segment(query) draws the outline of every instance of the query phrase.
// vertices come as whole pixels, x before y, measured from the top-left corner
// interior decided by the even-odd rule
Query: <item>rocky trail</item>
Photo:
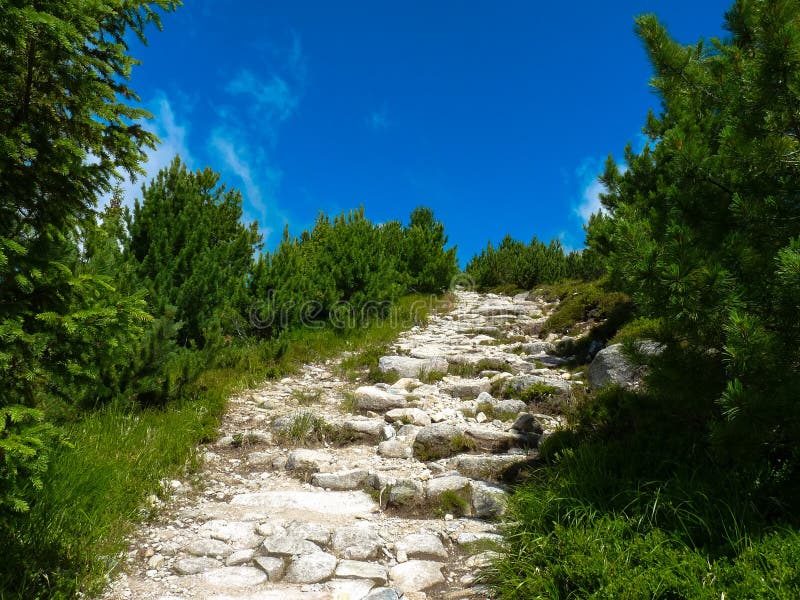
[[[350,382],[336,361],[305,365],[296,376],[270,382],[231,399],[216,442],[200,448],[201,467],[189,480],[168,482],[169,494],[152,520],[139,527],[119,572],[103,594],[104,599],[152,598],[162,600],[197,598],[220,600],[314,599],[369,600],[490,597],[478,574],[491,560],[507,495],[502,483],[502,472],[535,456],[539,439],[559,425],[559,417],[533,413],[523,400],[501,399],[503,390],[523,391],[539,383],[566,391],[576,383],[554,355],[553,340],[541,340],[537,334],[551,306],[523,295],[512,298],[458,290],[453,310],[429,316],[428,323],[405,332],[396,342],[391,356],[381,357],[379,367],[393,383]]]

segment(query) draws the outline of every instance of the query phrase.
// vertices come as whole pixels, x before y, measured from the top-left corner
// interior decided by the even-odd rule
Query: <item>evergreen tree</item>
[[[142,187],[142,204],[137,201],[129,225],[130,237],[128,252],[133,262],[136,279],[149,291],[149,300],[154,314],[162,315],[174,309],[175,319],[183,323],[179,336],[182,343],[204,344],[215,334],[231,335],[242,330],[248,306],[247,283],[251,270],[254,251],[258,249],[261,239],[255,222],[246,227],[240,221],[242,214],[240,192],[219,185],[219,175],[208,169],[190,172],[177,156],[170,166],[160,171],[153,181]]]
[[[173,10],[178,1],[106,0],[88,3],[71,0],[22,1],[4,4],[0,13],[0,260],[0,512],[0,526],[7,510],[24,511],[34,489],[41,485],[49,438],[40,409],[53,402],[90,401],[81,390],[99,379],[103,354],[113,355],[136,334],[147,317],[138,298],[115,295],[113,284],[106,276],[76,273],[76,229],[93,221],[93,208],[99,194],[111,191],[111,180],[121,171],[136,173],[145,148],[154,146],[155,137],[132,123],[148,115],[131,104],[138,99],[126,84],[135,60],[128,55],[127,37],[134,34],[143,40],[146,26],[159,23],[155,9]]]
[[[800,203],[798,197],[800,135],[800,2],[789,0],[739,0],[725,16],[730,37],[685,47],[674,42],[653,15],[639,18],[636,24],[656,73],[652,83],[661,96],[661,114],[648,117],[646,131],[652,143],[639,154],[626,150],[627,171],[622,173],[610,159],[603,180],[609,190],[602,201],[612,216],[590,228],[590,246],[608,256],[613,279],[634,297],[642,311],[665,322],[671,350],[690,362],[703,361],[709,382],[718,381],[705,398],[698,390],[696,404],[718,399],[710,408],[715,436],[724,456],[750,460],[766,457],[787,476],[800,466],[796,441],[800,435],[800,406],[796,398],[800,383],[800,322],[796,316],[800,303]]]
[[[435,219],[433,211],[429,208],[421,206],[412,211],[409,224],[405,232],[404,251],[402,257],[405,268],[411,279],[411,287],[420,293],[439,293],[446,289],[458,271],[456,248],[445,249],[448,239],[445,233],[443,224]]]

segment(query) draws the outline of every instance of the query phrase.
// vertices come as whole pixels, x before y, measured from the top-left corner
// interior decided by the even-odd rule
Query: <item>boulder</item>
[[[355,399],[358,410],[365,411],[385,412],[394,408],[401,408],[406,406],[406,401],[405,396],[387,391],[373,386],[361,386],[355,392]]]
[[[462,455],[454,457],[447,462],[447,467],[455,470],[467,477],[475,479],[497,479],[503,471],[510,466],[524,461],[526,457],[520,456],[501,454],[495,455]]]
[[[411,506],[418,505],[424,500],[425,494],[423,486],[420,482],[412,479],[399,479],[390,486],[388,491],[387,502],[389,506]]]
[[[507,493],[499,487],[489,485],[483,482],[473,482],[471,486],[471,498],[474,516],[481,518],[499,518],[505,513],[507,501]]]
[[[310,473],[315,473],[327,469],[333,460],[331,456],[322,452],[306,449],[298,449],[289,453],[285,467],[289,471],[295,470]]]
[[[332,537],[331,547],[341,558],[355,560],[369,560],[377,557],[383,542],[371,525],[364,523],[357,523],[353,525],[341,527],[335,530]]]
[[[334,574],[338,560],[332,555],[325,552],[320,551],[298,557],[291,561],[283,580],[289,583],[306,584],[311,584],[321,582],[327,580]]]
[[[402,593],[422,591],[445,582],[445,578],[442,574],[441,570],[444,565],[441,563],[431,561],[413,560],[393,566],[390,570],[390,578],[393,583],[395,588]]]
[[[378,455],[385,458],[409,458],[412,454],[412,444],[405,439],[396,437],[392,439],[381,442],[378,446],[377,451]]]
[[[311,479],[311,484],[318,487],[336,490],[353,490],[362,488],[368,476],[367,470],[349,470],[332,473],[315,473]]]
[[[379,419],[359,418],[353,418],[345,421],[342,425],[343,430],[365,436],[379,438],[383,437],[383,433],[385,422]]]
[[[191,575],[201,573],[213,569],[221,567],[221,562],[215,559],[207,557],[189,557],[177,561],[174,566],[175,572],[181,575]]]
[[[266,556],[259,556],[254,559],[255,564],[266,574],[269,581],[272,582],[278,582],[282,576],[285,570],[285,564],[282,558]]]
[[[335,575],[337,578],[350,579],[365,579],[370,580],[379,585],[385,585],[387,582],[388,572],[386,567],[382,565],[370,562],[347,560],[340,560],[336,568]]]
[[[637,389],[641,384],[642,378],[646,371],[646,367],[634,365],[625,354],[623,344],[614,344],[599,351],[589,365],[588,376],[588,382],[590,386],[597,389],[609,385],[617,385],[629,389]],[[636,343],[635,347],[637,352],[647,357],[659,355],[663,350],[663,346],[654,341],[647,340]]]
[[[405,424],[411,424],[419,426],[426,426],[431,424],[431,418],[426,412],[418,408],[399,408],[388,411],[385,415],[386,422],[392,423],[396,421],[400,421]]]
[[[462,430],[455,426],[443,423],[436,423],[422,428],[417,434],[413,446],[415,458],[425,461],[447,457],[469,449],[467,441]]]
[[[435,560],[438,559],[447,559],[448,554],[442,542],[438,536],[431,534],[417,533],[406,536],[396,543],[396,550],[399,552],[404,552],[408,558],[427,559]]]
[[[385,356],[380,358],[378,366],[380,371],[384,373],[392,372],[402,378],[416,378],[422,375],[434,372],[446,372],[448,367],[447,361],[443,358],[438,357],[424,358],[415,358],[404,356]]]
[[[474,379],[470,379],[458,377],[445,377],[442,382],[441,389],[452,396],[463,399],[474,399],[484,392],[489,392],[491,388],[491,383],[488,378]]]

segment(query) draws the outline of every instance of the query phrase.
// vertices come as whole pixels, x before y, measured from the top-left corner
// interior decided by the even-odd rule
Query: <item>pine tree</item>
[[[652,83],[661,96],[661,113],[648,118],[646,130],[651,142],[639,155],[626,149],[624,173],[610,160],[602,179],[610,191],[602,199],[612,218],[599,224],[589,245],[608,256],[613,279],[634,297],[645,315],[662,319],[669,331],[670,352],[705,365],[708,381],[722,381],[704,397],[698,389],[697,405],[716,399],[711,426],[723,455],[749,461],[766,457],[786,474],[800,467],[796,441],[800,433],[800,406],[795,395],[800,386],[799,266],[800,204],[798,197],[800,138],[800,2],[789,0],[739,0],[725,16],[730,38],[684,46],[674,42],[653,15],[639,18],[636,24],[656,73]]]
[[[241,329],[248,310],[247,280],[251,272],[254,252],[260,248],[261,237],[257,231],[257,224],[244,225],[240,221],[242,213],[240,192],[219,185],[220,176],[209,169],[190,172],[177,156],[170,166],[160,171],[154,179],[142,189],[143,203],[136,202],[129,225],[130,239],[127,251],[132,262],[136,278],[149,292],[149,300],[153,313],[160,316],[174,308],[176,320],[182,323],[179,338],[183,344],[194,343],[202,346],[214,336],[237,334]]]

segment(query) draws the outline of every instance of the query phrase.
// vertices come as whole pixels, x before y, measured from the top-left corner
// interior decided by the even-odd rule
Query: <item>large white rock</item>
[[[392,372],[403,378],[416,378],[421,375],[433,372],[439,372],[443,373],[447,371],[448,365],[447,361],[443,358],[439,357],[423,358],[415,358],[404,356],[384,356],[379,359],[379,368],[383,373]]]
[[[396,550],[404,552],[408,558],[427,559],[446,559],[448,555],[446,550],[442,542],[438,536],[432,534],[419,533],[406,536],[396,543]]]
[[[200,573],[220,567],[221,565],[220,561],[207,557],[189,557],[177,561],[174,566],[174,570],[181,575],[190,575]]]
[[[313,473],[328,469],[333,460],[331,456],[322,452],[306,449],[298,449],[289,453],[285,468],[288,470],[296,470]]]
[[[267,581],[267,576],[262,570],[252,567],[247,567],[240,566],[236,567],[222,567],[208,571],[203,574],[203,579],[210,585],[228,590],[238,588],[238,589],[247,588],[261,584]]]
[[[369,411],[384,412],[392,409],[405,407],[407,403],[405,396],[387,391],[373,386],[361,386],[354,392],[357,408],[362,411]]]
[[[391,423],[397,421],[401,421],[402,423],[420,426],[426,426],[431,424],[431,418],[426,412],[418,408],[399,408],[388,411],[385,415],[386,421]]]
[[[256,533],[255,528],[255,523],[250,522],[230,521],[218,519],[214,519],[205,523],[200,529],[200,533],[209,535],[211,538],[225,542],[238,549],[242,549],[255,548],[263,541],[263,537]]]
[[[306,584],[317,583],[329,579],[334,573],[337,563],[337,559],[332,555],[321,551],[301,556],[294,559],[289,566],[284,577],[284,581],[291,583]]]
[[[270,582],[275,582],[280,580],[285,570],[285,566],[284,559],[276,557],[266,556],[259,556],[254,559],[254,561],[259,568],[266,574]]]
[[[422,591],[443,583],[445,579],[441,571],[443,564],[431,561],[412,560],[407,562],[401,563],[391,568],[389,574],[395,588],[402,593],[410,592]]]
[[[341,560],[338,564],[335,573],[336,578],[355,579],[365,579],[370,580],[377,584],[384,585],[387,583],[387,567],[376,563],[350,560]]]
[[[362,488],[368,476],[367,470],[349,470],[332,473],[317,473],[312,476],[311,484],[315,486],[335,490],[353,490]]]
[[[344,422],[342,426],[344,430],[372,437],[381,437],[383,434],[383,429],[385,425],[384,421],[380,419],[356,418],[352,418]]]
[[[383,542],[369,523],[357,523],[353,525],[341,527],[335,530],[332,537],[331,547],[337,555],[344,559],[359,560],[369,560],[377,557]]]
[[[470,379],[458,377],[444,377],[442,384],[441,389],[452,396],[464,399],[474,399],[484,392],[489,392],[491,388],[491,383],[488,378],[474,379]]]
[[[196,556],[220,557],[224,558],[230,555],[235,550],[231,546],[219,540],[207,538],[197,538],[188,543],[185,549],[187,553]]]
[[[276,534],[265,539],[262,545],[264,553],[271,556],[283,557],[316,552],[320,550],[319,546],[308,540],[298,537],[287,535]]]

